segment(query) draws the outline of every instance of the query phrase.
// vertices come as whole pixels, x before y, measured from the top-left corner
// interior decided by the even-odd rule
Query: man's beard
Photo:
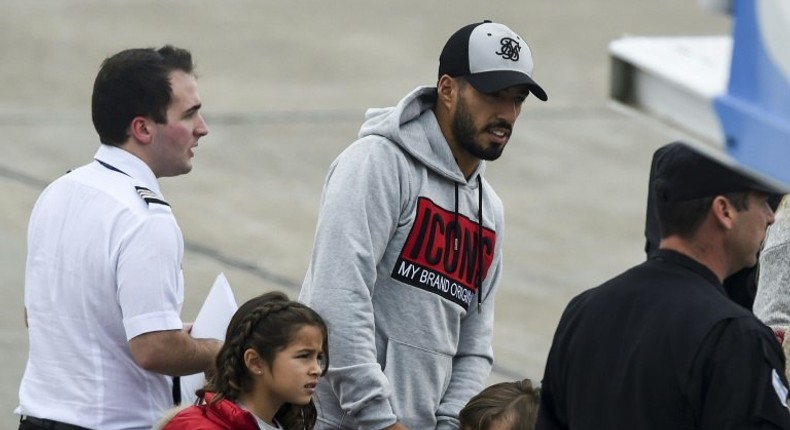
[[[474,139],[479,134],[475,127],[473,118],[462,96],[458,103],[456,112],[451,121],[451,126],[453,134],[459,147],[478,159],[493,161],[500,157],[504,149],[504,145],[497,145],[493,144],[487,145],[478,142]],[[489,125],[489,127],[500,126],[506,128],[510,128],[509,124],[501,123],[502,124]]]

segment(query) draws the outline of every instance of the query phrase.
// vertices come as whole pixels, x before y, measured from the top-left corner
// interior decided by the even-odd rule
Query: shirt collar
[[[161,196],[162,194],[159,187],[159,184],[154,173],[144,161],[133,154],[119,147],[103,144],[101,144],[94,157],[95,159],[107,164],[117,169],[136,180],[141,185]]]
[[[676,251],[667,249],[658,249],[650,253],[649,260],[660,261],[680,266],[697,274],[706,280],[714,286],[723,294],[727,296],[726,291],[716,275],[706,266],[686,255]]]

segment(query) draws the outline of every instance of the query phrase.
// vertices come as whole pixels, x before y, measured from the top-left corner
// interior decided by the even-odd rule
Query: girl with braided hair
[[[163,430],[222,430],[227,429],[248,430],[269,429],[301,430],[312,429],[316,419],[316,411],[312,398],[318,380],[326,372],[328,352],[327,347],[328,331],[323,318],[306,305],[291,300],[282,292],[270,292],[249,300],[240,307],[232,318],[227,329],[225,343],[217,355],[213,371],[204,387],[197,392],[198,399],[196,404],[181,410],[159,427]]]

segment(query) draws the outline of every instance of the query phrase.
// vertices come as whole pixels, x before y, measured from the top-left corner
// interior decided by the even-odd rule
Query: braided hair
[[[236,311],[227,328],[225,341],[216,358],[213,371],[204,387],[197,391],[198,401],[202,400],[206,392],[216,393],[210,403],[215,403],[224,398],[235,402],[243,394],[250,392],[253,387],[253,380],[244,360],[245,350],[252,349],[269,365],[273,364],[276,353],[285,348],[292,342],[297,331],[305,326],[313,326],[319,328],[323,335],[324,360],[322,374],[326,372],[328,365],[328,332],[326,324],[321,316],[304,304],[291,300],[282,292],[270,292],[249,300]],[[275,415],[275,419],[287,430],[302,430],[312,428],[316,420],[316,409],[312,400],[305,406],[285,403]]]

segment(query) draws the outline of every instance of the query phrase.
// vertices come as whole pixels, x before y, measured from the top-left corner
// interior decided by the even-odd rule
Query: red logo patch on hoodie
[[[481,274],[484,279],[492,262],[496,240],[496,232],[483,226],[481,239],[479,224],[465,216],[444,209],[425,197],[419,197],[417,207],[417,215],[402,251],[392,272],[392,277],[404,283],[439,295],[467,309],[477,293],[477,276]],[[480,267],[482,259],[482,273]]]

